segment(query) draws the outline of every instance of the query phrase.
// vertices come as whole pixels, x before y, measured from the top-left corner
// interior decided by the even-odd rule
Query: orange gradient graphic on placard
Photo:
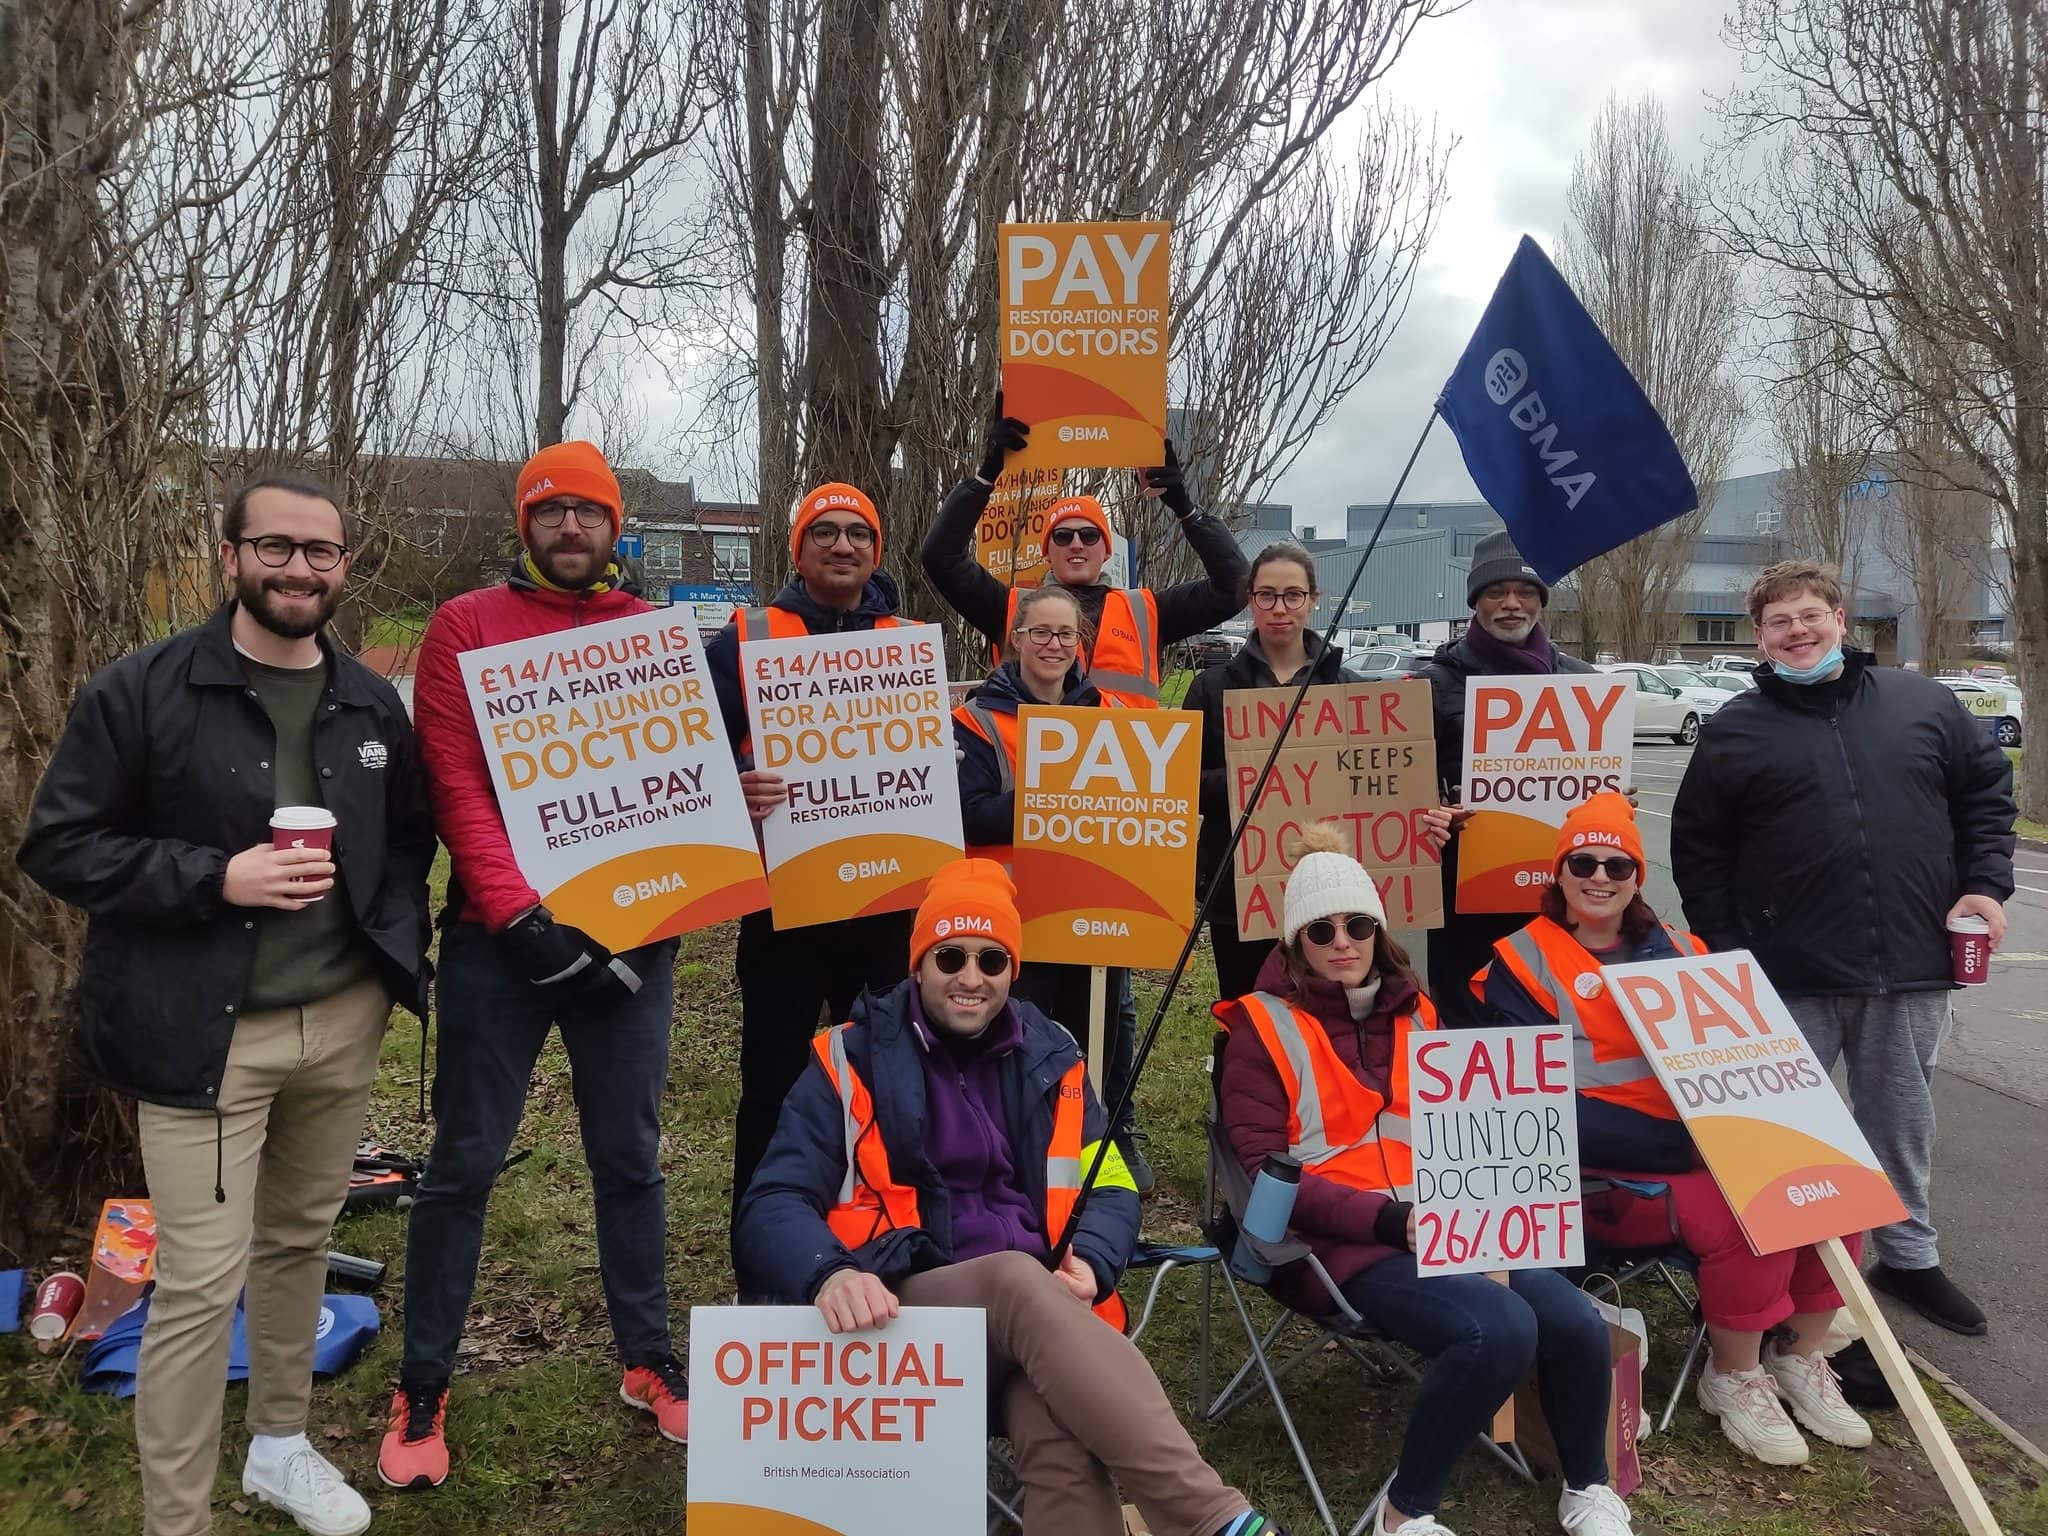
[[[788,859],[769,875],[777,928],[793,928],[918,907],[932,873],[962,856],[958,848],[937,839],[902,833],[877,833],[809,849]]]
[[[1558,836],[1557,826],[1511,812],[1480,809],[1460,831],[1458,843],[1458,881],[1454,904],[1458,912],[1537,912],[1543,888],[1550,880],[1549,862]]]
[[[774,1510],[738,1504],[690,1502],[686,1504],[685,1521],[692,1536],[844,1536],[840,1530],[799,1516]]]
[[[768,905],[770,892],[757,851],[720,845],[674,844],[627,853],[585,871],[542,897],[555,918],[583,930],[614,951],[629,949],[738,917]]]
[[[1841,1149],[1798,1129],[1750,1116],[1712,1115],[1689,1118],[1686,1124],[1757,1254],[1772,1253],[1901,1221],[1908,1214],[1883,1172],[1863,1163]]]

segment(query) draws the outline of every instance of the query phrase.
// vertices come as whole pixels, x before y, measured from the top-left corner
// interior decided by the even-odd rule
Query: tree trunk
[[[537,170],[539,279],[537,293],[538,343],[535,448],[550,446],[563,440],[567,414],[565,371],[568,340],[567,245],[573,226],[567,205],[568,146],[558,112],[563,0],[538,0],[539,31],[530,59]]]
[[[770,129],[769,104],[774,85],[773,0],[746,0],[743,9],[748,214],[753,269],[758,498],[762,525],[753,567],[757,593],[764,601],[787,579],[789,508],[796,494],[795,431],[788,390],[788,353],[782,311],[786,274],[785,242],[787,231],[781,208],[782,163]]]

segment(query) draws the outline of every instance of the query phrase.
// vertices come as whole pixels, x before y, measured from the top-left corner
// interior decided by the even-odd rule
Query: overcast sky
[[[1461,140],[1450,160],[1447,208],[1419,274],[1407,315],[1378,365],[1318,434],[1282,482],[1274,499],[1294,504],[1296,525],[1332,520],[1349,503],[1385,500],[1435,399],[1523,232],[1554,251],[1573,163],[1609,93],[1655,95],[1666,109],[1675,151],[1686,164],[1698,164],[1713,126],[1707,99],[1734,84],[1741,61],[1718,36],[1725,0],[1478,0],[1456,15],[1423,24],[1384,84],[1386,92]],[[1403,494],[1403,501],[1476,497],[1450,433],[1438,422]],[[1739,475],[1772,466],[1753,447],[1732,466]]]

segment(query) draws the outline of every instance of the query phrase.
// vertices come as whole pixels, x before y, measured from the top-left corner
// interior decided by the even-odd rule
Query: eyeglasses
[[[1091,524],[1063,526],[1052,530],[1049,536],[1050,544],[1061,547],[1066,547],[1077,543],[1085,547],[1092,548],[1100,542],[1102,537],[1100,530]]]
[[[1336,923],[1328,918],[1307,923],[1301,931],[1303,936],[1317,947],[1327,947],[1335,941],[1337,930]],[[1344,924],[1345,934],[1355,942],[1362,943],[1376,934],[1378,925],[1370,916],[1359,914],[1347,917]]]
[[[527,516],[531,524],[550,529],[562,526],[569,512],[573,510],[579,526],[585,529],[595,529],[611,521],[613,513],[610,508],[587,502],[573,502],[556,499],[536,505]]]
[[[303,552],[307,566],[317,572],[331,571],[337,567],[348,552],[348,546],[325,540],[298,541],[281,535],[243,537],[235,541],[236,546],[246,544],[252,547],[258,560],[267,567],[284,568],[290,564],[295,553]]]
[[[806,535],[810,543],[817,548],[828,550],[834,547],[843,535],[851,547],[858,550],[871,547],[874,541],[874,530],[864,521],[849,523],[831,523],[816,521],[808,526]]]
[[[1256,589],[1251,594],[1251,601],[1257,608],[1268,611],[1278,608],[1288,612],[1298,611],[1308,603],[1313,594],[1306,590],[1297,588],[1288,590]]]
[[[947,945],[935,948],[931,953],[938,970],[945,975],[959,974],[968,963],[969,951],[959,946]],[[998,946],[973,952],[973,957],[982,975],[994,977],[1004,974],[1010,965],[1010,955]]]
[[[1609,879],[1618,883],[1636,878],[1640,867],[1633,858],[1619,855],[1605,858],[1583,852],[1575,852],[1567,856],[1564,862],[1568,872],[1576,878],[1589,880],[1598,871],[1604,871]]]
[[[1032,626],[1015,631],[1032,643],[1041,646],[1056,645],[1063,649],[1077,646],[1080,639],[1079,631],[1072,628],[1053,628],[1049,626]]]
[[[1831,611],[1823,609],[1804,610],[1796,615],[1779,615],[1766,620],[1761,627],[1764,633],[1775,636],[1787,633],[1796,624],[1803,628],[1815,628],[1831,617]]]

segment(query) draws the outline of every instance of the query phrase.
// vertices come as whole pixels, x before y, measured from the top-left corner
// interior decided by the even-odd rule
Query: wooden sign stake
[[[1102,1099],[1106,1051],[1106,967],[1092,965],[1090,973],[1089,1011],[1087,1050],[1089,1079],[1098,1099]]]

